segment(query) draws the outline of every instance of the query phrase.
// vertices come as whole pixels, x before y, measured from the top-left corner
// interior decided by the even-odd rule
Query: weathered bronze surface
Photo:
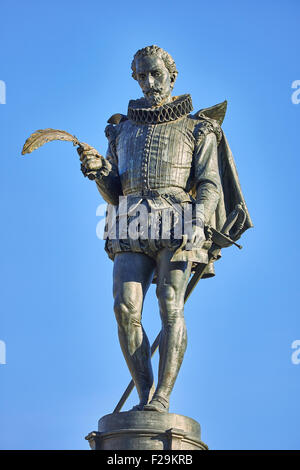
[[[208,450],[207,446],[201,440],[201,431],[199,423],[192,419],[181,415],[169,413],[151,413],[144,411],[132,411],[130,412],[114,413],[104,416],[99,420],[98,427],[98,431],[89,433],[86,437],[90,445],[93,450]]]
[[[54,139],[71,141],[78,147],[83,175],[96,182],[99,191],[108,204],[108,215],[114,212],[115,218],[107,217],[105,250],[114,263],[113,280],[114,310],[117,322],[120,345],[133,380],[114,411],[120,411],[134,384],[138,390],[139,402],[131,411],[145,418],[150,411],[158,412],[165,416],[169,409],[169,399],[184,357],[187,343],[186,327],[184,317],[184,303],[200,279],[214,275],[214,262],[219,259],[221,249],[235,244],[245,230],[253,226],[243,197],[233,157],[221,127],[226,111],[227,101],[192,114],[193,107],[191,95],[171,96],[178,72],[174,60],[167,52],[156,46],[149,46],[138,51],[132,62],[132,76],[138,82],[144,97],[129,102],[127,114],[115,114],[109,118],[105,132],[108,139],[108,150],[105,158],[97,150],[64,131],[49,129],[36,131],[25,143],[22,153],[27,153]],[[151,282],[155,282],[162,328],[151,350],[149,342],[141,322],[143,302]],[[159,345],[159,357],[158,384],[154,387],[151,355]],[[164,220],[171,210],[169,237],[164,232]],[[140,229],[138,237],[133,237],[127,229],[132,223]],[[185,231],[185,213],[191,214],[189,230]],[[146,213],[146,223],[136,222],[140,213]],[[123,215],[122,208],[124,198],[128,209]],[[125,219],[126,235],[120,230]]]
[[[192,271],[197,271],[189,287],[188,295],[198,279],[214,275],[213,263],[220,255],[220,249],[233,243],[252,223],[242,193],[233,158],[221,126],[226,110],[226,102],[191,114],[193,107],[190,95],[170,96],[178,73],[175,63],[169,54],[157,46],[150,46],[136,52],[132,64],[133,78],[137,80],[143,92],[144,98],[130,101],[127,114],[115,114],[109,119],[106,134],[108,141],[108,150],[105,158],[92,148],[78,149],[85,176],[96,172],[96,184],[103,198],[110,204],[118,207],[121,196],[127,196],[127,206],[156,212],[161,218],[170,207],[200,204],[203,212],[193,220],[192,232],[177,238],[173,235],[167,240],[160,236],[155,240],[150,236],[137,238],[114,236],[108,231],[105,249],[114,262],[113,279],[114,309],[117,322],[120,345],[140,398],[135,410],[167,412],[169,408],[169,399],[183,359],[187,343],[185,322],[183,313],[188,284]],[[145,296],[154,276],[157,284],[156,290],[162,324],[162,329],[158,339],[160,353],[158,382],[154,390],[150,344],[141,323],[142,309]],[[115,226],[120,229],[120,209],[116,216]],[[135,215],[128,214],[127,223],[133,222]],[[115,411],[119,411],[125,400],[121,400]]]

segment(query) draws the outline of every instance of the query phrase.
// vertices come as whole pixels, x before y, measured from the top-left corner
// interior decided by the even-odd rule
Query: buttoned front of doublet
[[[151,145],[152,138],[154,131],[155,125],[148,125],[150,124],[146,125],[145,140],[141,163],[142,177],[142,192],[143,190],[147,190],[150,188],[149,183],[149,165],[150,161]]]
[[[116,141],[116,148],[118,156],[118,168],[124,195],[137,193],[141,196],[146,195],[149,190],[172,187],[178,187],[186,190],[191,171],[194,146],[194,138],[193,134],[194,124],[193,120],[186,116],[176,121],[158,124],[141,124],[135,123],[129,120],[124,123]]]

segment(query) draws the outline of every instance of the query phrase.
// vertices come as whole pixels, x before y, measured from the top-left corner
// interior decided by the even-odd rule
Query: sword
[[[199,281],[204,275],[210,262],[216,260],[222,248],[234,245],[241,249],[243,249],[241,245],[237,244],[233,238],[237,239],[243,227],[245,220],[245,212],[242,204],[238,204],[235,208],[229,215],[221,231],[216,230],[210,226],[205,226],[205,228],[208,238],[212,240],[212,245],[208,253],[208,263],[204,265],[199,264],[194,273],[187,286],[184,299],[184,304],[186,302]],[[120,412],[125,403],[135,386],[134,381],[131,380],[115,408],[113,412],[114,413]],[[154,355],[159,345],[161,332],[159,332],[151,347],[151,357]],[[237,227],[232,237],[229,236],[229,232],[236,223]]]

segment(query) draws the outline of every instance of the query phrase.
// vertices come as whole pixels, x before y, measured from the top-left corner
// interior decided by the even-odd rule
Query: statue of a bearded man
[[[132,75],[142,89],[144,98],[130,101],[127,114],[115,114],[108,121],[106,133],[109,143],[106,159],[90,146],[78,149],[84,175],[94,174],[98,189],[111,208],[115,208],[116,216],[107,231],[105,249],[114,263],[113,280],[114,310],[118,326],[118,332],[121,348],[138,392],[140,402],[133,409],[138,410],[168,411],[170,395],[182,363],[187,343],[187,336],[184,315],[184,296],[191,273],[199,264],[207,265],[206,278],[214,275],[212,262],[208,263],[208,251],[212,243],[204,228],[210,226],[220,230],[229,214],[237,204],[244,204],[245,216],[243,231],[252,225],[245,205],[233,159],[225,137],[220,127],[226,112],[226,102],[194,113],[190,94],[171,96],[178,72],[174,61],[168,53],[154,44],[138,51],[132,61]],[[146,293],[154,278],[157,285],[156,291],[162,324],[159,348],[160,355],[158,381],[154,390],[150,346],[141,322],[143,304]],[[134,236],[128,229],[137,219],[138,236]],[[165,220],[169,220],[169,230],[167,234],[164,225]],[[137,214],[146,214],[142,224]],[[123,212],[124,197],[127,209]]]

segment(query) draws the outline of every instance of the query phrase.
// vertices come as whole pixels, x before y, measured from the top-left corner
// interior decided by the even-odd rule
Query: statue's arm
[[[194,153],[194,181],[196,189],[196,200],[197,204],[201,204],[203,208],[204,223],[208,224],[217,207],[221,192],[221,184],[218,165],[218,145],[216,133],[206,127],[206,132],[204,132],[203,127],[196,137],[196,141]]]
[[[122,188],[118,170],[118,160],[115,143],[116,133],[116,128],[112,125],[108,125],[105,131],[109,141],[108,152],[107,150],[106,158],[99,153],[96,149],[85,143],[81,143],[77,150],[80,157],[82,173],[90,179],[95,180],[98,190],[106,202],[113,205],[118,205],[119,201],[119,196],[122,195]]]
[[[114,115],[107,121],[109,122],[114,121],[114,117],[118,116],[118,120],[113,124],[110,123],[105,130],[105,134],[108,140],[108,149],[106,154],[106,158],[103,162],[103,166],[97,174],[96,181],[97,187],[100,193],[105,200],[107,202],[114,205],[118,205],[120,196],[122,195],[122,189],[121,182],[118,170],[118,159],[116,145],[117,129],[121,126],[116,126],[122,119],[121,115]]]
[[[97,171],[97,175],[95,179],[96,184],[99,191],[104,200],[109,203],[114,205],[118,205],[119,201],[119,196],[122,195],[122,190],[117,164],[114,157],[111,155],[110,146],[109,146],[106,157],[103,161],[102,167]]]

